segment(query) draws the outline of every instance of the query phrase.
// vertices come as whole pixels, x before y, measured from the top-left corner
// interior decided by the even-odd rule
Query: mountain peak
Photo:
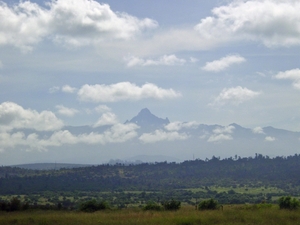
[[[133,117],[130,121],[126,121],[126,123],[134,123],[140,126],[145,128],[148,127],[158,127],[163,126],[170,123],[171,122],[167,119],[169,118],[163,119],[158,117],[152,114],[148,108],[144,108],[139,112],[137,116]]]
[[[153,115],[148,108],[145,108],[141,110],[138,114],[139,115]]]

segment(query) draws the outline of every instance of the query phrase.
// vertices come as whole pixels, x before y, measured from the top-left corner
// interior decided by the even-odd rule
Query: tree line
[[[300,190],[300,181],[298,178],[298,172],[300,169],[300,155],[296,154],[292,156],[271,158],[256,153],[255,157],[249,157],[243,158],[239,156],[222,159],[215,157],[204,160],[199,159],[187,161],[180,163],[169,163],[165,162],[155,163],[144,163],[136,165],[125,165],[120,163],[115,165],[106,164],[102,165],[69,169],[49,170],[42,171],[38,170],[22,169],[14,167],[0,167],[0,195],[22,195],[33,196],[34,194],[45,195],[45,193],[71,193],[74,197],[82,193],[97,193],[92,197],[98,197],[101,199],[109,199],[110,203],[115,205],[138,204],[153,199],[159,199],[175,197],[181,201],[193,204],[195,199],[214,198],[218,200],[221,204],[228,203],[232,204],[253,203],[257,203],[263,200],[271,201],[272,197],[279,195],[275,193],[269,193],[265,195],[248,193],[237,193],[233,191],[224,192],[217,192],[210,189],[211,186],[216,186],[232,188],[241,187],[277,187],[285,192],[281,194],[297,196]],[[59,202],[57,197],[46,197],[50,202],[56,204]],[[74,204],[67,199],[59,203],[66,206]],[[202,190],[192,192],[188,189],[199,188]]]

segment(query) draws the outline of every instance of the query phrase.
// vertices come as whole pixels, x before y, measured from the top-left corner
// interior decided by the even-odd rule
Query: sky
[[[228,125],[234,123],[251,128],[270,126],[293,131],[300,131],[300,2],[296,0],[197,0],[176,1],[164,0],[159,1],[117,0],[100,1],[92,0],[80,0],[24,1],[6,0],[0,3],[0,157],[18,146],[25,146],[26,151],[36,148],[40,151],[46,151],[49,143],[36,147],[35,142],[49,141],[37,136],[34,131],[55,132],[57,140],[63,138],[63,127],[68,125],[77,126],[87,125],[96,127],[109,124],[119,126],[146,107],[155,115],[175,121]],[[33,129],[32,135],[27,136],[17,129]]]

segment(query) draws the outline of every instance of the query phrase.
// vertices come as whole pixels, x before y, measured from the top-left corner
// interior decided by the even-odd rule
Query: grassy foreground
[[[292,225],[300,224],[300,211],[281,210],[276,206],[265,208],[257,208],[242,206],[224,206],[224,210],[208,211],[200,211],[196,210],[192,207],[184,206],[180,210],[171,212],[169,211],[156,212],[152,211],[143,211],[140,209],[130,209],[103,211],[92,213],[73,212],[61,211],[32,211],[5,213],[4,212],[0,213],[0,224],[3,225],[59,225],[93,225],[97,224],[114,225],[145,225],[155,225],[159,224],[166,225],[204,225],[208,224],[227,225],[243,224],[252,225],[260,225],[258,224],[267,225]]]

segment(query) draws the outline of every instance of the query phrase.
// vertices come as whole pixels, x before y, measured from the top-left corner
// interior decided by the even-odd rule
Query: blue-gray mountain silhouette
[[[300,140],[300,132],[290,131],[269,126],[267,127],[247,128],[234,123],[227,125],[218,125],[196,124],[190,127],[187,122],[182,122],[182,126],[174,130],[167,129],[166,125],[170,123],[168,118],[160,118],[153,114],[145,107],[135,116],[130,121],[128,120],[124,123],[134,123],[140,127],[134,131],[130,133],[133,137],[123,142],[116,142],[101,144],[88,144],[80,143],[72,145],[65,144],[60,147],[61,151],[48,151],[49,154],[45,153],[45,157],[37,162],[53,162],[57,161],[71,163],[96,164],[101,161],[106,162],[110,159],[114,159],[119,158],[124,161],[130,159],[141,160],[133,157],[142,155],[174,157],[183,160],[188,160],[194,157],[204,159],[209,158],[213,155],[223,157],[228,157],[236,155],[241,156],[253,156],[257,153],[273,157],[281,155],[292,155],[298,152]],[[66,126],[61,130],[65,130],[76,136],[87,136],[91,134],[99,134],[100,138],[106,135],[111,135],[114,131],[114,125],[109,125],[97,127],[85,125],[87,126]],[[13,132],[22,132],[26,137],[31,134],[36,134],[42,139],[50,138],[55,133],[52,131],[45,131],[41,132],[33,129],[18,129]],[[34,161],[16,161],[12,164],[21,164]],[[24,150],[24,154],[21,152],[22,159],[29,158]],[[145,136],[153,140],[149,142],[144,142]],[[176,137],[187,137],[182,139],[176,139]],[[84,151],[81,149],[88,149],[88,154]],[[63,151],[70,154],[61,154]],[[140,137],[144,135],[144,139]]]
[[[168,118],[164,119],[158,117],[152,114],[148,108],[144,108],[139,112],[137,116],[133,117],[129,122],[128,120],[124,123],[134,123],[141,127],[143,129],[148,129],[159,128],[164,126],[170,123],[169,119]]]

